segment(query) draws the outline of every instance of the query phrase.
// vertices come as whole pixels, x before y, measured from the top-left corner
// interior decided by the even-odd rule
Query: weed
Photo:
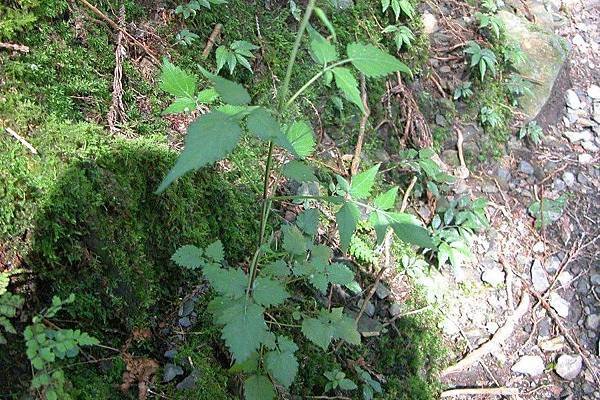
[[[497,62],[495,54],[490,49],[486,48],[481,48],[479,44],[473,41],[468,41],[467,48],[463,51],[471,56],[470,68],[475,68],[479,71],[480,75],[480,80],[483,81],[487,71],[489,70],[494,77],[496,74],[496,64]]]

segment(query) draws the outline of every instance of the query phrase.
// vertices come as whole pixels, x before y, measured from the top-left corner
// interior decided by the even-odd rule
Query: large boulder
[[[498,14],[505,25],[506,31],[515,41],[519,43],[526,56],[526,60],[516,66],[518,73],[531,83],[531,93],[524,96],[521,100],[522,111],[531,119],[536,119],[544,127],[557,121],[560,117],[564,108],[563,91],[563,86],[569,86],[567,66],[566,62],[569,52],[569,45],[563,38],[545,30],[543,26],[530,23],[527,19],[502,9]]]

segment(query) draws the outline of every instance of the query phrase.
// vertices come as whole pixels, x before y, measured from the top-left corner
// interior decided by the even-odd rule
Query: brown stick
[[[38,153],[36,149],[26,140],[12,129],[9,127],[5,127],[5,131],[15,138],[17,140],[27,148],[32,154],[37,155]]]
[[[79,0],[79,1],[104,21],[110,25],[114,29],[120,31],[130,40],[143,49],[152,61],[158,65],[160,65],[160,62],[154,53],[141,42],[134,37],[130,34],[123,28],[122,28],[93,5],[86,0]]]
[[[404,212],[408,206],[409,196],[417,181],[417,177],[415,176],[414,176],[411,181],[404,194],[402,201],[400,212]]]
[[[529,309],[530,301],[530,296],[526,293],[524,293],[519,304],[513,315],[507,318],[506,322],[494,335],[490,340],[469,354],[460,361],[454,365],[449,367],[442,371],[441,375],[446,375],[458,372],[470,366],[481,359],[484,356],[497,349],[499,345],[508,339],[512,334],[518,322]]]
[[[115,66],[113,80],[113,85],[112,102],[107,117],[109,129],[113,133],[119,130],[116,125],[120,122],[124,122],[125,118],[125,111],[122,99],[123,90],[122,85],[122,61],[125,54],[125,48],[122,43],[123,41],[123,33],[120,29],[117,34],[117,41],[115,51]],[[119,24],[122,28],[125,24],[125,7],[121,5],[119,13]]]
[[[469,395],[481,395],[504,396],[516,396],[520,394],[518,388],[499,387],[497,388],[463,388],[457,389],[447,390],[441,393],[440,398],[460,396]]]
[[[217,24],[216,24],[212,32],[207,40],[207,42],[204,49],[202,53],[202,57],[206,59],[209,55],[217,41],[222,29],[223,25],[219,23]]]
[[[0,48],[9,49],[7,50],[17,51],[25,53],[28,53],[30,50],[28,46],[17,44],[0,42]]]
[[[367,121],[370,115],[370,109],[368,105],[366,87],[366,82],[365,78],[363,74],[360,75],[361,91],[361,98],[363,106],[365,111],[360,121],[359,132],[350,171],[353,177],[358,171],[360,163],[362,148],[364,141],[366,126]]]

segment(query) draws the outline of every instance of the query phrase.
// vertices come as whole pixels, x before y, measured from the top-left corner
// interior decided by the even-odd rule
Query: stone
[[[593,84],[588,87],[587,92],[588,96],[594,100],[600,100],[600,86]]]
[[[552,292],[549,297],[548,301],[551,307],[556,311],[558,315],[564,318],[568,317],[569,313],[569,303],[564,299],[556,292]]]
[[[591,284],[595,286],[599,286],[600,284],[600,274],[592,274],[590,278]]]
[[[533,377],[541,375],[544,372],[545,366],[544,360],[539,356],[523,356],[511,367],[511,371],[522,374],[528,375]]]
[[[543,30],[532,24],[525,18],[514,14],[506,10],[501,10],[496,14],[504,23],[506,32],[510,32],[512,38],[519,43],[526,57],[526,61],[520,63],[515,67],[521,75],[531,78],[541,84],[532,86],[531,92],[523,96],[520,101],[524,113],[530,118],[535,118],[551,97],[553,87],[566,60],[568,53],[568,43],[561,37]]]
[[[460,162],[457,150],[445,150],[441,153],[440,157],[445,164],[452,167],[458,167],[460,164]]]
[[[577,176],[577,180],[580,184],[584,185],[588,185],[590,182],[589,180],[583,172],[579,172]]]
[[[524,173],[528,175],[533,175],[534,173],[534,167],[528,162],[524,160],[521,160],[519,166],[519,170]]]
[[[198,373],[195,371],[185,378],[179,383],[176,385],[176,389],[179,390],[188,390],[193,389],[196,387],[197,377]]]
[[[570,108],[575,110],[580,109],[582,105],[580,100],[578,96],[574,90],[570,89],[566,91],[565,96],[566,105]]]
[[[562,378],[566,380],[572,380],[576,378],[581,371],[583,364],[583,358],[579,355],[571,355],[563,354],[557,360],[555,368],[555,372]]]
[[[401,314],[402,312],[402,305],[398,303],[395,302],[391,304],[391,305],[389,308],[389,312],[392,317],[395,317]]]
[[[193,312],[195,305],[195,299],[193,298],[188,298],[180,307],[179,312],[179,316],[182,317],[188,316]]]
[[[587,48],[587,44],[584,39],[580,34],[576,34],[573,38],[572,40],[573,44],[582,49],[583,50],[585,50]]]
[[[490,334],[494,334],[499,329],[499,325],[495,322],[491,321],[486,324],[486,329]]]
[[[553,189],[557,191],[557,192],[561,192],[565,190],[567,186],[563,180],[559,178],[556,178],[553,183]]]
[[[565,347],[566,343],[565,338],[562,336],[557,336],[557,337],[539,342],[538,345],[542,351],[547,352],[557,352],[561,350]]]
[[[432,34],[438,30],[438,22],[436,17],[432,14],[426,11],[421,16],[423,22],[424,28],[424,32],[428,34]]]
[[[493,286],[497,286],[504,283],[505,277],[505,272],[496,268],[488,269],[483,272],[481,276],[481,280]]]
[[[190,317],[181,317],[178,322],[180,326],[184,328],[188,328],[191,327],[192,324],[189,318]]]
[[[384,284],[380,283],[379,282],[376,288],[376,293],[375,293],[378,298],[383,300],[384,299],[390,296],[391,292]]]
[[[174,349],[170,350],[169,350],[164,353],[164,357],[168,359],[174,359],[178,352]]]
[[[373,317],[375,313],[375,308],[374,304],[370,301],[369,301],[366,303],[365,314],[369,316],[369,317]],[[358,305],[361,309],[363,307],[364,299],[360,299],[362,300],[359,300]]]
[[[600,326],[600,314],[591,314],[586,317],[585,323],[585,327],[590,330],[595,331],[597,331]]]
[[[499,181],[506,183],[510,181],[511,179],[511,173],[509,169],[504,167],[499,166],[496,171],[496,175]]]
[[[448,123],[447,122],[446,118],[441,114],[436,114],[435,117],[435,121],[436,125],[443,127],[447,126]]]
[[[167,363],[165,366],[163,376],[163,382],[169,382],[175,378],[176,376],[183,375],[183,369],[179,366],[171,363]]]
[[[453,336],[459,333],[460,331],[459,329],[454,322],[448,319],[445,319],[442,323],[441,328],[444,334],[448,336]]]
[[[570,284],[573,279],[573,276],[567,271],[562,271],[558,276],[557,278],[561,285],[561,286],[566,287]]]
[[[545,250],[545,246],[543,242],[541,241],[537,241],[532,248],[532,251],[535,253],[542,254]]]
[[[564,182],[568,187],[572,187],[575,184],[576,180],[575,176],[572,172],[568,171],[565,171],[562,176],[562,179]]]
[[[532,283],[534,288],[537,292],[541,293],[548,289],[550,285],[546,272],[540,260],[536,259],[533,263],[531,269],[531,275]]]
[[[578,162],[581,164],[588,164],[592,163],[593,159],[593,156],[589,154],[585,153],[581,153],[583,154],[579,154],[578,158]]]
[[[581,142],[581,146],[585,149],[584,150],[594,153],[599,151],[600,149],[600,148],[591,141],[585,141]]]
[[[574,131],[566,131],[562,134],[572,143],[576,143],[580,141],[586,141],[593,140],[593,135],[591,131],[587,130],[584,130],[580,132]]]

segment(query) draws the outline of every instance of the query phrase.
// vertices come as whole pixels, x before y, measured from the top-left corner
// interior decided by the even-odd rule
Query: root
[[[119,131],[117,124],[122,123],[126,120],[124,105],[122,99],[123,92],[122,81],[122,64],[125,53],[125,48],[123,45],[123,33],[120,29],[117,35],[117,40],[115,52],[115,66],[113,80],[113,85],[112,102],[107,117],[109,129],[112,133]],[[125,9],[123,5],[121,5],[119,13],[119,24],[122,28],[125,23]]]

